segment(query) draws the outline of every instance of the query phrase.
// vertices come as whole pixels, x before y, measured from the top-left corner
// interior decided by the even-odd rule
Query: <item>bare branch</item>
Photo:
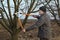
[[[35,11],[33,10],[37,7],[37,3],[40,1],[37,0],[37,1],[34,7],[31,11]]]
[[[33,8],[35,1],[36,0],[32,0],[34,1],[30,4],[30,8],[28,9],[28,13],[26,14],[30,14],[29,11],[30,13],[32,8]],[[26,16],[23,22],[23,24],[24,26],[27,20],[28,16]]]
[[[32,8],[33,8],[35,1],[36,0],[32,0],[34,1],[30,4],[30,8],[28,9],[28,13],[26,14],[30,14],[29,11],[30,13]],[[27,15],[24,20],[22,24],[23,24],[23,28],[27,20],[28,16],[29,15]],[[17,30],[17,31],[21,29],[20,28],[18,29]]]
[[[9,25],[4,17],[3,13],[0,9],[1,13],[2,19],[6,25],[7,27]]]
[[[10,19],[11,24],[10,22],[11,26],[13,24],[11,12],[10,7],[10,2],[9,1],[11,0],[7,0],[8,10],[10,18]]]
[[[2,2],[1,3],[3,8],[2,11],[5,12],[6,15],[9,22],[10,23],[9,17],[6,11]]]
[[[19,6],[22,1],[23,0],[18,0],[18,9],[19,7]]]
[[[0,23],[8,32],[12,34],[13,32],[5,25],[3,21],[0,21]]]

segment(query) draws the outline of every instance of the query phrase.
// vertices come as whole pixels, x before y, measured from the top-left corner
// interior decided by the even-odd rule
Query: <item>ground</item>
[[[21,32],[20,32],[18,36],[20,37],[17,39],[22,40],[39,40],[38,36],[37,38],[38,31],[39,30],[36,29],[32,30],[28,32],[25,33]],[[52,32],[52,38],[50,39],[55,40],[60,40],[60,27],[53,21],[50,23],[52,24],[51,28]],[[10,35],[0,24],[0,40],[9,40],[10,36]],[[36,22],[35,20],[31,20],[27,22],[25,26],[25,28],[29,27],[30,26]]]

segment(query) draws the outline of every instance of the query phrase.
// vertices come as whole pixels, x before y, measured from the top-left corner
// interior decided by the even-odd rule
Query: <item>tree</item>
[[[60,26],[60,7],[59,3],[60,5],[59,0],[50,0],[54,2],[52,3],[55,5],[51,5],[49,4],[48,3],[47,8],[54,17],[55,18],[55,22]],[[56,16],[58,16],[58,20],[57,17]]]
[[[17,28],[17,19],[18,19],[16,15],[15,14],[13,18],[12,15],[10,4],[10,0],[7,0],[7,4],[8,8],[7,6],[8,10],[8,13],[7,13],[4,5],[2,0],[1,1],[2,9],[0,11],[2,12],[0,12],[2,17],[2,21],[0,21],[0,23],[11,35],[11,40],[18,40],[18,33],[22,30],[19,28]],[[31,1],[29,6],[28,7],[27,14],[34,13],[40,11],[38,10],[34,11],[35,8],[40,5],[40,0],[31,0],[29,1]],[[14,13],[13,14],[18,12],[21,5],[20,5],[22,1],[23,0],[13,0],[14,6]],[[22,23],[23,27],[25,25],[27,20],[29,16],[27,15],[26,16]],[[25,0],[26,4],[27,2],[27,5],[29,0]],[[4,15],[5,14],[7,18],[7,21]],[[46,2],[49,3],[51,1]],[[47,5],[47,4],[46,3],[46,5]],[[8,16],[8,14],[9,14],[9,15]]]

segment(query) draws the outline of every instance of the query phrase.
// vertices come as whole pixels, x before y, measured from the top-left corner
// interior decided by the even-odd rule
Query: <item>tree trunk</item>
[[[15,33],[11,35],[11,40],[18,40],[18,34],[15,34]]]

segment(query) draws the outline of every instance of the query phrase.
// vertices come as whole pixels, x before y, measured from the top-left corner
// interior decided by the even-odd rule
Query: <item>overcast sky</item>
[[[11,7],[14,7],[13,0],[10,0],[10,5]],[[25,3],[24,0],[22,2],[21,4],[24,4],[19,7],[23,8],[25,6]],[[6,0],[4,0],[3,4],[4,3],[4,6],[7,6],[7,1]],[[21,14],[19,15],[21,19],[24,19],[25,17],[24,15],[21,15]],[[11,8],[12,16],[13,16],[14,9],[13,8]],[[33,17],[32,16],[29,16],[29,19],[33,19]],[[5,8],[8,14],[8,9],[7,8]],[[54,4],[52,4],[52,3],[54,3],[53,1],[50,4],[54,5]],[[0,7],[1,7],[1,4],[0,4]],[[39,7],[44,5],[41,5]],[[38,13],[35,13],[38,14]],[[1,2],[0,2],[1,3]],[[50,14],[49,15],[50,15]]]
[[[21,2],[21,5],[20,8],[23,8],[25,6],[25,3],[24,0]],[[10,5],[11,7],[14,7],[13,0],[10,0]],[[21,14],[17,16],[20,16],[21,19],[24,19],[25,18],[25,15],[22,15]],[[6,0],[4,0],[3,4],[4,3],[4,6],[7,6],[7,1]],[[11,8],[11,12],[13,17],[14,8]],[[33,17],[32,16],[29,16],[29,19],[33,19]],[[8,9],[7,8],[5,8],[8,14]],[[0,7],[2,7],[0,6]],[[1,4],[0,4],[1,5]],[[23,4],[23,5],[22,4]],[[38,14],[38,13],[37,14]]]

